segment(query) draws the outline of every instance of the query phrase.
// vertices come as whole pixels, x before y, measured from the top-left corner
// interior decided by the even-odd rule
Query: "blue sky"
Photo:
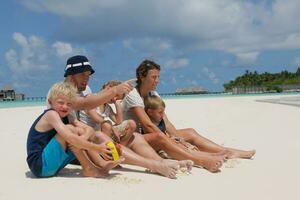
[[[24,93],[28,96],[45,96],[50,86],[55,82],[63,80],[64,66],[68,57],[79,54],[87,55],[96,71],[90,82],[91,88],[96,92],[105,81],[113,79],[126,80],[135,77],[135,69],[143,59],[149,58],[154,60],[162,66],[161,81],[157,91],[164,93],[174,92],[178,88],[196,86],[200,86],[212,91],[223,91],[223,84],[242,74],[247,70],[262,72],[279,72],[283,70],[294,72],[300,65],[300,0],[163,0],[144,1],[140,0],[11,0],[1,2],[0,13],[1,30],[0,35],[0,89],[7,85],[11,85],[19,92]]]

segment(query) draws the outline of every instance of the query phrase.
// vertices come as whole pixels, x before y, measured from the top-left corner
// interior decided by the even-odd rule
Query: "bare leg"
[[[180,168],[187,168],[188,172],[189,171],[191,170],[193,165],[193,161],[189,160],[181,160],[181,161],[166,159],[162,159],[156,152],[147,142],[144,137],[140,134],[135,132],[134,134],[134,138],[132,142],[129,147],[135,152],[140,155],[144,157],[158,161],[161,161],[166,163],[174,168],[178,168],[178,164]]]
[[[110,170],[116,166],[124,160],[124,158],[120,158],[120,160],[116,161],[106,161],[102,159],[96,151],[87,151],[80,149],[76,148],[74,145],[68,144],[69,147],[76,157],[80,163],[83,169],[83,175],[85,176],[98,177],[105,177],[109,175],[109,170]],[[90,128],[83,129],[80,127],[73,127],[72,125],[68,125],[68,127],[73,133],[74,134],[80,135],[81,138],[85,140],[89,140],[95,133],[93,129],[88,129]],[[58,139],[63,143],[67,143],[63,140],[63,138],[58,135]],[[106,141],[106,137],[100,137],[99,141]],[[97,171],[91,173],[91,169]]]
[[[76,157],[80,163],[82,167],[82,172],[84,176],[89,177],[101,178],[104,177],[103,175],[96,166],[92,163],[90,161],[83,152],[83,151],[73,146],[69,145],[69,147]],[[66,149],[68,144],[67,145],[66,141],[58,134],[55,136],[57,140],[61,145],[64,149]]]
[[[136,150],[142,149],[144,148],[148,150],[143,150],[142,152],[152,151],[153,152],[148,154],[146,153],[144,154],[149,155],[156,154],[158,161],[146,158],[135,153],[128,148],[124,146],[123,146],[122,150],[122,155],[125,159],[125,161],[123,161],[123,163],[140,166],[141,167],[147,168],[154,172],[156,172],[165,176],[169,178],[176,178],[176,171],[178,168],[178,163],[177,165],[173,163],[172,164],[164,163],[160,160],[162,160],[156,153],[143,138],[140,134],[136,133],[138,138],[142,139],[143,142],[144,140],[144,144],[138,147],[137,146],[136,144],[134,145]],[[107,135],[99,133],[98,137],[99,141],[105,141],[110,139]],[[103,165],[102,161],[101,163],[100,161],[99,165]],[[149,156],[150,158],[153,156]],[[95,157],[97,156],[96,154]]]
[[[125,131],[124,129],[120,136],[120,143],[124,145],[125,146],[127,146],[134,138],[134,136],[133,135],[136,128],[136,123],[132,120],[126,120],[126,126]]]
[[[135,152],[144,157],[167,163],[173,165],[176,169],[176,166],[190,168],[189,164],[193,161],[187,160],[182,160],[182,162],[177,161],[168,159],[164,159],[159,156],[154,149],[150,146],[142,135],[138,133],[134,133],[134,139],[131,145],[131,149]]]
[[[107,134],[109,135],[107,136],[111,136],[112,129],[112,125],[108,122],[105,122],[101,124],[101,131]]]
[[[125,133],[120,133],[121,137],[120,138],[120,144],[125,145],[123,146],[128,146],[132,141],[134,139],[133,132],[132,132],[128,129],[127,129],[123,132]]]
[[[100,131],[96,131],[95,134],[95,138],[94,136],[93,142],[97,143],[98,144],[105,142],[113,141],[112,140],[112,139],[104,133]]]
[[[114,168],[124,161],[124,157],[120,157],[120,159],[116,161],[107,161],[102,158],[97,152],[93,151],[88,151],[87,154],[88,157],[90,158],[91,162],[95,164],[99,169],[99,170],[104,177],[109,175],[109,170],[113,169]]]
[[[247,151],[241,150],[230,148],[226,148],[228,152],[227,155],[228,159],[237,158],[251,159],[255,154],[256,152],[255,150]]]
[[[145,158],[133,152],[133,151],[126,147],[124,147],[123,150],[123,155],[125,158],[125,159],[124,163],[140,166],[152,170],[150,171],[156,172],[160,174],[169,178],[175,179],[176,177],[176,171],[177,171],[179,166],[175,167],[173,165],[175,164],[169,164],[162,161],[153,160],[151,159]]]
[[[181,129],[177,130],[176,134],[180,137],[181,137],[186,141],[198,147],[199,149],[199,150],[207,152],[218,152],[223,151],[226,149],[220,145],[219,145],[204,137],[199,134],[192,128],[188,128],[186,129]]]
[[[163,160],[156,152],[147,142],[143,136],[143,135],[140,134],[135,132],[134,134],[134,138],[131,143],[128,147],[138,154],[144,156],[144,157],[160,161]]]
[[[224,156],[218,156],[204,155],[199,153],[199,155],[196,155],[189,152],[184,148],[178,145],[173,141],[165,135],[160,133],[148,133],[150,134],[145,134],[144,136],[146,140],[155,150],[159,150],[161,149],[167,152],[169,156],[177,160],[192,160],[195,164],[203,167],[208,170],[212,172],[217,172],[222,165],[223,164]]]
[[[193,129],[191,128],[186,128],[188,129],[183,129],[177,130],[176,134],[180,137],[184,138],[184,140],[198,147],[199,149],[200,150],[208,152],[215,152],[213,153],[222,152],[227,152],[227,158],[244,158],[249,159],[253,157],[255,153],[255,150],[247,151],[230,148],[224,147],[215,143],[208,139],[202,136]]]
[[[127,145],[133,149],[131,150],[128,148],[123,146],[122,156],[123,155],[125,159],[126,160],[122,163],[125,163],[142,167],[147,168],[154,172],[156,172],[160,174],[169,178],[176,178],[176,171],[179,167],[181,163],[181,166],[185,165],[186,168],[190,168],[189,163],[190,165],[190,161],[184,161],[180,163],[176,162],[168,162],[157,155],[157,154],[151,146],[147,143],[143,137],[143,136],[138,133],[134,133],[134,136],[132,141]],[[99,137],[101,141],[110,139],[106,135],[102,134],[101,137]]]
[[[178,166],[182,169],[183,168],[189,172],[191,171],[194,164],[194,162],[190,160],[179,160],[181,161],[169,159],[164,159],[163,161],[167,163],[175,163],[180,165]]]

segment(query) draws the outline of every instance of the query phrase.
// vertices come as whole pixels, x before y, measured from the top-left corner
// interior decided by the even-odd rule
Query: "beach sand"
[[[26,140],[28,131],[32,123],[45,107],[31,107],[0,109],[1,124],[0,129],[0,152],[1,156],[0,177],[0,200],[41,199],[45,200],[64,199],[124,199],[139,200],[170,199],[174,200],[185,199],[214,199],[247,200],[262,199],[266,200],[299,199],[300,161],[300,140],[299,121],[300,113],[299,100],[300,95],[292,96],[260,96],[184,99],[174,99],[166,100],[167,107],[166,111],[171,121],[179,128],[193,127],[204,136],[222,145],[249,150],[256,149],[257,153],[253,160],[234,159],[227,162],[221,167],[222,172],[214,174],[200,168],[193,168],[192,174],[181,173],[175,181],[158,175],[147,172],[142,168],[124,165],[122,170],[112,170],[110,175],[107,179],[82,178],[79,166],[68,165],[57,177],[41,179],[37,179],[32,176],[26,163]],[[282,98],[286,101],[296,105],[284,105],[279,103]]]

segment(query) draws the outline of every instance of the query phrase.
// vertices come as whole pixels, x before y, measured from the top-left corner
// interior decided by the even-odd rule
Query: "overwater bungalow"
[[[8,86],[10,85],[6,86],[2,89],[0,91],[0,101],[9,101],[20,100],[24,100],[25,96],[25,95],[20,93],[16,93],[12,86]]]

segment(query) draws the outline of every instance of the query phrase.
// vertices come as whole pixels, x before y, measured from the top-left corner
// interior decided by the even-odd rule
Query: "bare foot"
[[[189,173],[191,171],[194,164],[195,163],[191,160],[180,160],[182,161],[178,161],[180,166],[180,168],[185,168]]]
[[[172,179],[176,179],[177,178],[176,175],[178,168],[179,170],[179,165],[178,163],[164,160],[160,161],[157,161],[153,163],[152,164],[150,171],[158,173],[164,176]]]
[[[124,157],[120,157],[119,160],[115,161],[111,160],[105,162],[103,166],[99,167],[99,169],[104,171],[108,171],[118,166],[125,160]]]
[[[220,168],[222,165],[224,160],[224,156],[211,156],[203,162],[202,167],[213,173],[220,172]]]
[[[178,170],[179,169],[184,168],[189,172],[191,171],[194,164],[194,162],[190,160],[179,160],[181,161],[169,159],[164,159],[163,162],[171,164],[169,165],[174,167],[173,168]]]
[[[94,164],[88,168],[84,169],[83,171],[83,175],[87,177],[102,178],[104,178],[108,176],[109,175],[109,171],[117,166],[126,159],[122,158],[124,157],[120,157],[120,159],[116,161],[106,161],[103,166],[97,166]]]
[[[83,176],[87,177],[100,178],[104,178],[108,176],[108,172],[107,174],[100,173],[98,168],[94,167],[95,166],[92,166],[88,167],[84,169],[83,170],[82,172]]]
[[[166,164],[168,166],[176,170],[178,170],[180,168],[180,164],[179,161],[170,159],[163,159],[162,162]]]
[[[229,148],[227,150],[227,158],[230,159],[237,158],[250,159],[255,155],[256,151],[257,150],[246,151],[242,150],[238,150]]]

